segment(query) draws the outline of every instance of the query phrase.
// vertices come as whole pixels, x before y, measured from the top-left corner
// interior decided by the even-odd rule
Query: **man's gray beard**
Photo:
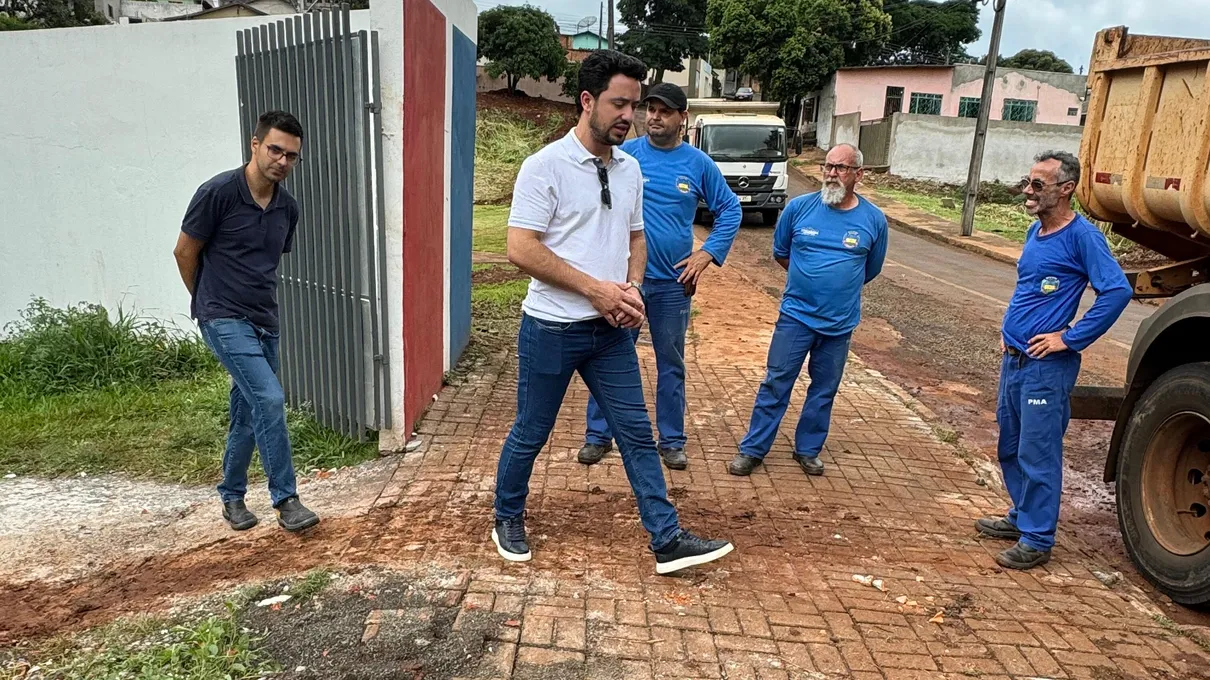
[[[837,184],[832,184],[824,183],[821,192],[821,196],[823,203],[829,206],[836,206],[843,202],[848,192],[843,185]]]

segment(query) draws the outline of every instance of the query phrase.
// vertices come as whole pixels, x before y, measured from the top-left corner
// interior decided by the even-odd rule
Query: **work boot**
[[[1016,545],[998,554],[995,559],[1000,566],[1011,569],[1020,570],[1027,570],[1044,564],[1050,560],[1051,551],[1039,551],[1019,541]]]
[[[978,532],[983,535],[993,538],[1017,541],[1021,536],[1021,532],[1010,522],[1006,518],[1000,517],[986,517],[976,520],[975,525]]]
[[[793,457],[805,473],[810,476],[822,476],[824,473],[824,466],[818,456],[810,457],[795,454]]]
[[[728,466],[728,472],[733,475],[740,476],[749,476],[755,469],[763,464],[762,459],[742,454],[737,454],[733,459]]]
[[[496,519],[491,536],[499,554],[506,560],[514,562],[525,562],[531,560],[532,554],[526,540],[526,533],[523,516],[502,520]]]
[[[320,520],[316,514],[302,505],[297,496],[291,496],[276,506],[279,527],[291,532],[299,532],[317,525]]]
[[[601,461],[605,455],[613,449],[612,443],[603,445],[598,444],[586,443],[579,451],[577,457],[578,462],[587,465],[592,465]]]
[[[709,540],[700,538],[684,530],[669,545],[656,552],[656,573],[661,574],[669,574],[683,569],[717,560],[731,552],[734,548],[730,542],[722,540]]]
[[[676,470],[684,470],[687,466],[687,457],[682,448],[670,448],[666,449],[662,448],[658,451],[664,463],[669,469]]]
[[[245,502],[241,499],[223,503],[223,517],[229,524],[233,530],[242,531],[249,529],[257,525],[259,520],[252,512],[247,509]]]

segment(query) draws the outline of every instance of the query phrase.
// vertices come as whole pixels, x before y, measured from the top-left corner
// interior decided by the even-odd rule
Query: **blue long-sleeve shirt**
[[[886,216],[875,206],[859,195],[857,207],[847,210],[839,210],[824,204],[818,192],[795,198],[788,203],[775,229],[773,240],[774,258],[789,259],[787,281],[780,311],[823,335],[842,335],[855,329],[860,320],[862,287],[881,273],[887,251],[888,231]]]
[[[693,248],[693,224],[699,200],[704,200],[715,216],[712,232],[702,247],[720,267],[724,263],[742,221],[742,210],[738,198],[728,186],[717,166],[704,152],[687,144],[679,144],[675,149],[667,150],[656,147],[645,136],[627,142],[621,147],[623,151],[638,159],[644,179],[643,212],[648,261],[644,280],[675,281],[682,273],[675,266],[690,256]]]
[[[1038,335],[1063,331],[1062,340],[1072,351],[1082,351],[1110,329],[1132,298],[1132,291],[1120,266],[1112,255],[1104,235],[1081,215],[1077,215],[1069,225],[1048,235],[1040,235],[1040,223],[1036,222],[1030,227],[1018,266],[1018,281],[1003,322],[1002,332],[1005,344],[1025,353],[1031,339]],[[1095,302],[1078,323],[1069,327],[1076,314],[1084,290],[1090,283],[1097,295]]]

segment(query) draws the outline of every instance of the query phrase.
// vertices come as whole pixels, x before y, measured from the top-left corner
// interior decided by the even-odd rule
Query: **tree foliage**
[[[752,75],[761,80],[763,98],[787,101],[819,89],[838,67],[865,63],[874,55],[880,54],[891,29],[891,17],[883,11],[881,0],[709,0],[707,19],[714,65]]]
[[[578,79],[580,67],[580,62],[574,61],[568,61],[565,66],[564,79],[561,92],[565,96],[575,100],[579,97]]]
[[[551,15],[537,8],[527,5],[522,7],[512,6],[498,6],[480,14],[478,28],[478,56],[490,60],[486,68],[488,75],[494,78],[506,73],[510,93],[515,92],[518,83],[524,76],[536,79],[545,77],[551,82],[563,75],[566,69],[566,52],[560,43],[557,25]]]
[[[982,35],[978,27],[979,5],[977,0],[946,0],[942,2],[931,0],[885,0],[884,7],[886,12],[891,15],[893,24],[890,38],[883,53],[869,63],[880,64],[942,64],[967,63],[975,61],[964,48]]]
[[[1057,56],[1054,52],[1047,50],[1023,49],[1011,57],[1006,58],[1000,57],[997,61],[997,66],[1002,67],[1072,74],[1074,72],[1072,67],[1068,62]],[[986,63],[986,56],[979,62]]]
[[[0,0],[0,31],[36,28],[63,28],[106,24],[109,22],[94,10],[92,3],[84,0]]]
[[[706,0],[619,0],[617,4],[621,22],[628,27],[627,32],[617,37],[617,47],[623,52],[643,60],[654,73],[656,82],[662,82],[664,71],[680,72],[684,69],[685,58],[706,56],[709,48],[708,38],[704,35],[706,15]]]

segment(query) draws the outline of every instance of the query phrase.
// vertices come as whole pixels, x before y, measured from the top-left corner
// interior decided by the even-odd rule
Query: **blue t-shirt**
[[[720,267],[724,262],[742,221],[742,210],[739,201],[715,163],[705,153],[690,145],[682,143],[670,151],[653,146],[645,136],[625,142],[621,149],[638,160],[644,179],[643,212],[647,258],[645,280],[675,281],[682,272],[674,266],[690,256],[693,246],[693,224],[699,200],[704,200],[715,216],[712,232],[702,247]]]
[[[1067,330],[1063,335],[1064,342],[1072,351],[1082,351],[1108,330],[1124,310],[1132,297],[1132,290],[1120,266],[1110,251],[1105,237],[1096,226],[1078,214],[1069,225],[1048,235],[1040,235],[1040,222],[1035,222],[1028,231],[1023,251],[1018,263],[1018,282],[1003,321],[1002,330],[1005,344],[1025,353],[1031,339],[1038,335]],[[1097,294],[1096,302],[1074,327],[1068,328],[1075,316],[1084,290],[1090,283]]]
[[[300,209],[294,198],[279,184],[266,208],[262,210],[252,197],[244,172],[244,167],[217,175],[199,187],[188,207],[181,228],[184,233],[204,242],[191,305],[191,316],[201,322],[224,318],[245,318],[256,326],[269,330],[278,329],[277,270],[282,254],[291,250]]]
[[[823,203],[819,192],[797,197],[789,202],[777,224],[773,240],[774,258],[790,258],[787,280],[780,311],[822,335],[843,335],[855,329],[860,320],[862,287],[880,273],[885,259],[888,237],[887,221],[881,210],[859,195],[857,207],[847,210],[837,210]]]

